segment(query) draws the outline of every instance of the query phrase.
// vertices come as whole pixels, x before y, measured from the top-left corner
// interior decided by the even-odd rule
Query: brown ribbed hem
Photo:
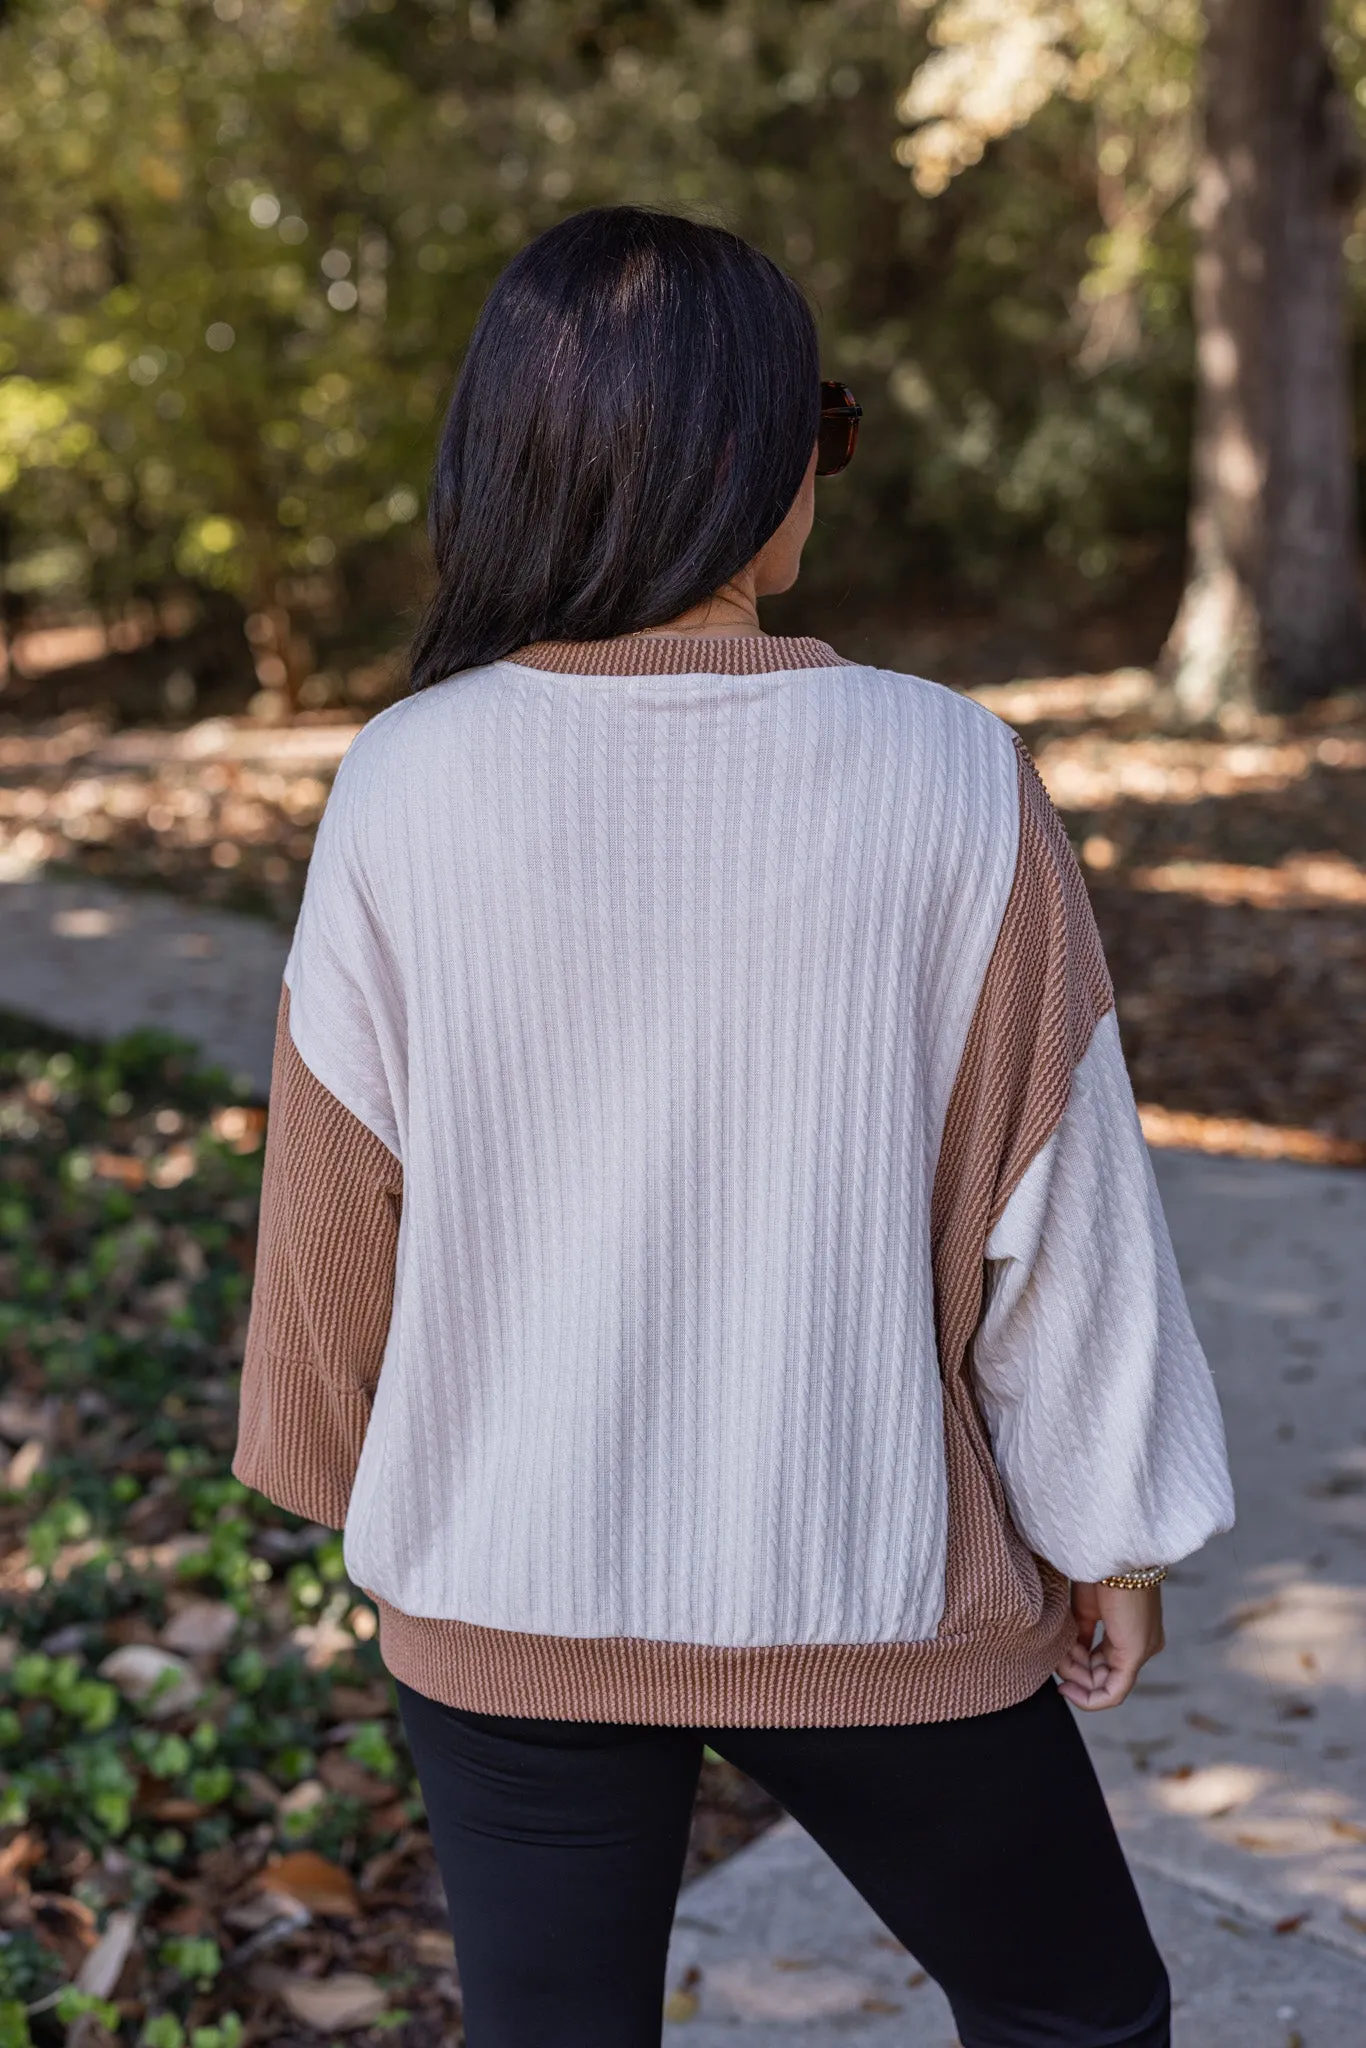
[[[506,657],[517,665],[565,674],[618,676],[706,674],[757,674],[852,665],[821,640],[804,636],[740,635],[691,636],[635,633],[597,641],[545,641],[524,646]]]
[[[1075,1634],[1066,1581],[1044,1566],[1040,1610],[1030,1625],[989,1630],[969,1640],[733,1648],[623,1638],[583,1639],[510,1632],[455,1621],[413,1618],[378,1600],[380,1652],[391,1675],[421,1695],[466,1711],[537,1718],[706,1727],[776,1727],[898,1725],[956,1719],[1003,1709],[1028,1697],[1054,1672]]]

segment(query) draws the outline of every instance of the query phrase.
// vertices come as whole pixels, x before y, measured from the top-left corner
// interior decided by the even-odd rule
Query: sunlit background
[[[1284,1932],[1316,1913],[1366,1955],[1366,1811],[1356,1766],[1363,1673],[1361,1382],[1342,1341],[1357,1261],[1345,1233],[1359,1179],[1220,1160],[1366,1166],[1366,721],[1357,528],[1366,370],[1366,3],[1305,0],[499,0],[0,0],[0,2048],[222,2048],[400,2033],[402,2048],[456,2048],[460,2004],[438,1886],[366,1599],[346,1578],[336,1537],[271,1508],[227,1476],[261,1172],[270,1008],[332,774],[359,725],[405,687],[404,647],[428,584],[425,489],[437,426],[482,296],[509,254],[572,209],[629,198],[733,225],[799,278],[819,316],[823,364],[865,407],[855,464],[822,486],[801,584],[765,621],[970,692],[1024,734],[1078,850],[1108,950],[1128,1062],[1183,1247],[1206,1246],[1191,1294],[1235,1396],[1248,1551],[1171,1585],[1174,1651],[1117,1755],[1128,1828],[1183,1814],[1210,1854],[1269,1859]],[[1342,487],[1317,530],[1347,628],[1277,678],[1285,625],[1262,582],[1247,617],[1220,612],[1240,518],[1286,538],[1283,443]],[[776,1809],[712,1758],[693,1825],[690,1874],[750,1839]],[[1261,106],[1247,53],[1290,18],[1306,24],[1299,128]],[[1310,307],[1323,354],[1312,376],[1264,375],[1273,316]],[[105,1044],[110,1017],[193,1021],[228,1071],[155,1034]],[[1270,264],[1268,295],[1249,311],[1219,292]],[[1264,195],[1292,188],[1309,212],[1286,228]],[[670,1989],[673,2020],[699,2010],[689,1981]],[[1204,504],[1217,545],[1187,547]]]

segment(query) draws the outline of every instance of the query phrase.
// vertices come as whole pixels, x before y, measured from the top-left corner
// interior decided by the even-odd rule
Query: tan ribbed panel
[[[315,1078],[295,1049],[289,1030],[289,994],[284,989],[278,1013],[252,1309],[245,1349],[235,1476],[291,1511],[331,1527],[342,1527],[381,1364],[392,1305],[402,1174],[395,1156]]]
[[[971,1342],[982,1312],[985,1242],[1027,1168],[1057,1126],[1066,1105],[1072,1074],[1101,1016],[1113,1005],[1113,992],[1085,885],[1060,821],[1024,747],[1017,741],[1020,787],[1020,841],[1015,880],[963,1055],[946,1122],[932,1204],[932,1241],[939,1353],[944,1382],[950,1537],[942,1634],[961,1636],[976,1628],[1041,1637],[1050,1616],[1061,1617],[1060,1642],[1069,1634],[1066,1581],[1028,1549],[1010,1518],[971,1381]]]
[[[520,665],[560,673],[622,676],[709,674],[761,674],[792,670],[852,665],[821,640],[808,637],[757,635],[673,636],[640,632],[598,642],[546,641],[525,646],[506,658]]]
[[[936,1638],[924,1642],[728,1648],[625,1638],[568,1639],[409,1616],[380,1601],[380,1646],[389,1671],[422,1694],[477,1712],[683,1725],[867,1725],[957,1718],[1009,1706],[1031,1693],[1053,1671],[1072,1632],[1066,1581],[1032,1555],[1012,1526],[970,1382],[970,1342],[981,1313],[984,1244],[1016,1184],[1063,1114],[1073,1067],[1113,997],[1085,889],[1062,828],[1024,749],[1020,749],[1021,825],[1016,875],[950,1102],[933,1199],[933,1256],[950,1498],[945,1610]],[[258,1272],[243,1389],[242,1432],[234,1472],[284,1506],[336,1527],[342,1523],[388,1328],[401,1180],[397,1161],[307,1070],[288,1037],[288,1000],[281,1001]],[[593,670],[577,647],[579,673]]]

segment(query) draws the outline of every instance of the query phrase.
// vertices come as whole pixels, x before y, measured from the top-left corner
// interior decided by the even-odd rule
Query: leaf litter
[[[461,2041],[459,1990],[444,1901],[369,1601],[346,1578],[338,1535],[274,1508],[230,1477],[237,1381],[249,1295],[265,1123],[223,1073],[196,1069],[186,1047],[150,1031],[101,1048],[0,1014],[0,2032],[5,2048],[232,2048],[346,2035],[424,2048]],[[740,1846],[778,1815],[776,1805],[719,1757],[707,1757],[688,1854],[689,1877]],[[170,1146],[184,1154],[174,1177],[158,1169]],[[44,1454],[16,1464],[15,1453],[36,1441]],[[109,1171],[108,1157],[143,1169]]]

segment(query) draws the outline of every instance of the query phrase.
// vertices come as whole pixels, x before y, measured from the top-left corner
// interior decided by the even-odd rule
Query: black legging
[[[805,1729],[690,1729],[485,1716],[444,1707],[399,1685],[400,1707],[422,1786],[451,1913],[470,2048],[659,2048],[667,1949],[704,1742],[760,1783],[807,1829],[948,1996],[966,2048],[1168,2048],[1170,1989],[1072,1713],[1050,1681],[1024,1703],[983,1717],[900,1727]]]

